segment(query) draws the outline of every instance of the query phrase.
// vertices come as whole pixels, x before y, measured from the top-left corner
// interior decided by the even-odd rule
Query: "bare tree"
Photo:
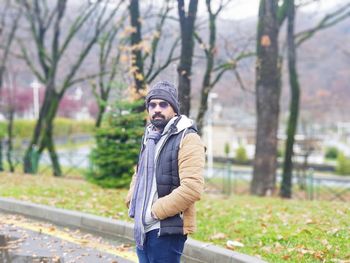
[[[188,10],[186,13],[184,0],[178,0],[178,11],[180,24],[181,38],[181,51],[180,60],[178,68],[178,86],[180,106],[180,112],[188,116],[190,112],[191,90],[191,79],[192,61],[194,50],[194,28],[196,16],[197,12],[198,0],[190,0]]]
[[[195,37],[198,42],[202,48],[205,54],[206,62],[206,67],[202,82],[202,85],[200,93],[200,102],[199,109],[196,120],[196,124],[198,129],[201,134],[204,123],[204,119],[205,115],[208,109],[208,98],[209,94],[214,87],[220,80],[224,73],[228,71],[234,71],[237,78],[240,79],[237,69],[238,62],[243,59],[255,55],[255,52],[243,51],[238,53],[234,58],[230,58],[225,61],[220,63],[216,60],[217,52],[217,46],[216,42],[217,36],[216,22],[218,17],[223,9],[232,1],[230,0],[225,1],[220,1],[219,5],[215,12],[213,11],[212,6],[212,0],[206,0],[206,4],[209,18],[208,21],[209,34],[208,38],[208,44],[205,43],[198,33],[195,33]]]
[[[130,0],[129,8],[130,16],[130,23],[132,27],[132,33],[130,38],[132,50],[131,53],[132,53],[131,64],[132,72],[134,79],[135,90],[137,94],[139,94],[146,89],[144,75],[144,65],[142,57],[142,49],[141,43],[142,41],[141,22],[139,6],[139,0]]]
[[[289,83],[291,91],[290,113],[288,123],[287,132],[287,136],[283,166],[282,181],[281,185],[280,196],[286,198],[291,198],[292,194],[292,186],[293,164],[292,160],[293,154],[293,150],[295,139],[295,135],[297,128],[299,112],[300,87],[297,69],[297,48],[303,43],[314,36],[319,31],[330,27],[350,17],[350,5],[349,3],[330,13],[320,20],[318,24],[312,28],[306,30],[296,34],[294,34],[295,20],[295,10],[296,8],[294,0],[290,0],[288,4],[288,10],[287,14],[288,20],[287,35],[288,57],[289,79]]]
[[[7,162],[9,166],[9,170],[10,172],[14,172],[15,170],[15,166],[13,160],[13,150],[14,128],[14,116],[16,111],[17,105],[15,96],[17,95],[17,72],[11,67],[7,66],[6,74],[7,76],[7,95],[5,108],[5,114],[8,122],[7,129],[7,153],[6,151]]]
[[[286,6],[288,1],[286,0],[279,6],[277,0],[260,0],[258,23],[257,42],[256,79],[256,109],[257,115],[256,138],[255,156],[253,177],[250,190],[252,194],[263,196],[272,194],[275,190],[277,161],[277,138],[279,109],[281,64],[279,59],[278,36],[280,27],[285,19],[286,15]]]
[[[297,128],[297,123],[299,112],[300,85],[299,83],[296,64],[297,60],[296,48],[294,36],[295,18],[295,5],[294,0],[290,0],[288,4],[288,9],[287,16],[288,20],[287,33],[288,59],[289,76],[289,80],[291,92],[290,113],[287,130],[287,134],[286,149],[284,157],[283,172],[280,194],[282,197],[289,198],[291,197],[292,189],[292,161],[294,141],[296,139],[294,138]]]
[[[146,85],[150,83],[165,69],[170,65],[170,63],[178,59],[174,56],[174,52],[180,39],[176,38],[170,46],[168,54],[163,61],[157,57],[157,53],[164,29],[165,23],[172,8],[169,0],[164,1],[162,6],[156,16],[158,18],[154,29],[152,29],[153,35],[150,41],[150,47],[148,50],[146,41],[142,35],[141,24],[141,20],[139,8],[139,0],[131,0],[129,6],[131,26],[132,26],[132,31],[130,39],[131,45],[130,47],[131,51],[131,66],[130,70],[133,75],[135,91],[138,97],[144,96]]]
[[[10,53],[12,47],[14,42],[15,36],[18,26],[19,20],[21,16],[21,12],[15,11],[14,12],[13,1],[8,0],[3,4],[1,4],[1,8],[0,15],[1,13],[0,30],[0,53],[0,95],[3,88],[3,80],[6,70],[7,63]],[[3,150],[2,146],[3,144],[3,138],[0,137],[0,171],[3,171],[3,154],[2,156]],[[9,130],[12,123],[13,118],[9,120],[9,126],[8,124]],[[1,96],[0,98],[0,106],[2,105]]]
[[[111,10],[109,1],[96,1],[94,4],[88,3],[82,6],[80,15],[76,17],[68,29],[67,33],[64,38],[62,32],[62,21],[65,15],[67,7],[67,0],[57,0],[52,8],[46,1],[33,0],[33,1],[23,0],[20,4],[30,27],[30,34],[36,48],[37,54],[31,57],[27,50],[25,43],[19,39],[22,53],[22,57],[37,79],[45,85],[46,89],[43,103],[40,109],[39,118],[36,123],[34,132],[24,157],[24,171],[28,173],[34,173],[36,171],[40,157],[44,149],[48,149],[49,155],[52,163],[53,173],[56,177],[62,175],[60,166],[53,139],[53,121],[56,115],[59,103],[67,89],[73,85],[87,78],[88,77],[77,78],[77,73],[89,53],[101,34],[113,19],[122,2],[113,3],[114,7]],[[71,44],[73,40],[82,29],[90,17],[94,17],[94,24],[90,29],[90,34],[80,50],[76,59],[72,58],[71,66],[66,68],[67,72],[58,82],[58,73],[59,65]],[[38,61],[37,66],[35,61]]]
[[[97,77],[97,81],[92,83],[93,93],[96,99],[98,107],[98,111],[97,118],[95,123],[95,127],[100,127],[107,105],[108,101],[112,88],[116,86],[115,80],[118,74],[118,70],[120,70],[120,60],[121,52],[117,45],[124,44],[125,40],[121,38],[117,39],[118,33],[122,28],[127,16],[123,15],[117,23],[110,29],[101,36],[99,43],[99,58],[98,62],[100,75]]]

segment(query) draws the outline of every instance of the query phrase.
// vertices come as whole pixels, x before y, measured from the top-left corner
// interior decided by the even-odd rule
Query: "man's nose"
[[[158,104],[156,104],[156,107],[154,109],[155,112],[161,112],[162,110],[161,106]]]

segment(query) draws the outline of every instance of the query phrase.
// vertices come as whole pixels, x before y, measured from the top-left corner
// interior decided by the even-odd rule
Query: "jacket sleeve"
[[[204,178],[203,178],[205,159],[205,155],[204,146],[198,134],[194,133],[188,133],[183,140],[182,146],[179,150],[178,159],[180,186],[174,190],[168,195],[158,199],[152,206],[152,213],[159,219],[164,219],[175,215],[186,210],[187,208],[200,199],[204,188]]]
[[[136,180],[136,170],[134,174],[133,174],[129,189],[129,190],[125,199],[125,203],[128,209],[132,198],[135,184]]]

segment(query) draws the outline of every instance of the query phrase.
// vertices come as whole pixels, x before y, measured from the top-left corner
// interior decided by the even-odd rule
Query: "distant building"
[[[225,157],[225,145],[228,144],[230,149],[229,157],[234,157],[236,149],[241,145],[243,145],[247,152],[248,157],[251,158],[254,156],[255,146],[255,116],[243,111],[239,108],[231,107],[214,107],[214,111],[212,119],[212,132],[213,136],[212,140],[213,148],[213,157]],[[203,128],[203,140],[206,145],[208,145],[208,124],[207,122]]]

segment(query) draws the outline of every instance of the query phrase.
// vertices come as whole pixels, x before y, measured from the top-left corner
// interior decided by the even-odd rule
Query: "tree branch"
[[[24,45],[19,39],[18,42],[18,43],[21,48],[22,56],[19,58],[24,59],[24,60],[27,65],[40,82],[45,83],[45,76],[41,75],[39,71],[40,70],[37,70],[33,62],[32,63],[32,59],[29,58],[26,47]]]
[[[165,22],[167,16],[171,9],[169,5],[169,1],[166,1],[166,2],[159,14],[160,18],[160,20],[157,24],[155,34],[153,35],[151,53],[151,60],[149,68],[147,74],[146,72],[146,76],[150,76],[151,73],[152,75],[153,68],[155,64],[157,51],[158,50],[158,46]],[[145,61],[145,60],[149,55],[149,53],[146,53],[143,60]]]
[[[75,75],[81,64],[84,60],[92,47],[96,42],[100,34],[105,28],[115,15],[118,9],[119,5],[118,6],[118,7],[113,9],[107,17],[103,23],[102,21],[102,17],[103,17],[105,13],[106,8],[105,10],[101,12],[100,16],[96,25],[95,33],[94,35],[89,42],[82,51],[78,59],[74,65],[71,68],[70,72],[63,82],[62,89],[60,92],[60,96],[63,96],[63,94],[68,87],[72,85],[72,80]],[[109,3],[105,3],[106,7]]]
[[[332,26],[344,20],[345,19],[350,17],[350,3],[349,3],[344,6],[331,13],[326,15],[316,26],[310,29],[300,32],[295,35],[296,42],[296,46],[298,47],[302,44],[309,39],[319,31],[323,30]]]
[[[194,38],[196,39],[200,46],[200,48],[202,48],[207,58],[209,57],[209,51],[206,45],[203,40],[196,31],[195,33],[194,31]]]

